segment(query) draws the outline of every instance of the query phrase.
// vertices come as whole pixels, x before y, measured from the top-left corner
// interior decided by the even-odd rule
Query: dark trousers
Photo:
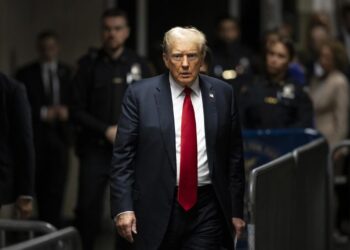
[[[78,200],[76,210],[76,225],[81,235],[83,250],[90,250],[94,249],[94,246],[97,234],[98,234],[103,210],[103,206],[106,188],[109,180],[109,173],[112,154],[112,151],[104,148],[94,148],[86,151],[80,158],[79,183]]]
[[[175,198],[170,221],[164,238],[161,245],[160,250],[217,250],[221,249],[225,229],[227,231],[225,221],[211,185],[203,187],[200,187],[198,191],[198,200],[195,206],[187,212],[185,212],[178,202],[176,196]]]
[[[63,225],[61,220],[62,214],[62,209],[68,165],[68,146],[59,138],[58,134],[47,134],[44,142],[43,140],[37,147],[36,156],[36,194],[38,209],[39,220],[48,222],[59,228]]]

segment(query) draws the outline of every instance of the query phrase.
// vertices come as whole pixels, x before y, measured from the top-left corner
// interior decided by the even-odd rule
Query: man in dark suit
[[[58,36],[53,31],[44,31],[38,35],[37,41],[37,45],[39,56],[38,60],[20,69],[17,74],[17,79],[24,83],[27,89],[30,103],[32,107],[34,137],[36,152],[36,190],[38,207],[39,219],[51,223],[57,227],[61,227],[61,212],[64,194],[64,188],[66,181],[66,175],[68,163],[68,151],[71,137],[70,126],[68,121],[69,115],[67,106],[69,101],[71,73],[70,68],[65,64],[58,60],[59,48]]]
[[[163,59],[170,73],[143,80],[130,86],[125,94],[114,150],[110,176],[111,198],[111,212],[121,239],[118,246],[122,249],[193,249],[218,249],[222,246],[232,250],[234,236],[239,237],[245,225],[243,218],[244,172],[242,152],[242,142],[237,109],[232,88],[221,80],[198,74],[204,58],[206,49],[206,40],[204,34],[197,29],[176,27],[165,33]]]
[[[32,212],[32,202],[34,190],[34,150],[30,108],[25,89],[23,85],[11,79],[0,73],[0,159],[0,206],[14,202],[21,218],[29,218]]]

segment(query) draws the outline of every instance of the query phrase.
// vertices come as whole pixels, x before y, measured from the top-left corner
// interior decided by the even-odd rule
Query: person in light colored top
[[[349,84],[347,78],[341,71],[345,66],[347,62],[346,54],[344,48],[339,42],[332,41],[326,43],[321,47],[318,60],[324,71],[323,75],[319,77],[314,76],[311,82],[310,89],[310,95],[313,102],[315,114],[315,126],[326,138],[331,146],[346,138],[348,131],[348,126]]]

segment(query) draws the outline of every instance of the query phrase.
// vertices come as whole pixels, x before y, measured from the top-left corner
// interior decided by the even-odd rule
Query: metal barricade
[[[335,189],[333,188],[345,185],[349,185],[349,175],[348,177],[345,173],[335,174],[334,173],[335,163],[334,159],[337,153],[338,152],[344,149],[349,149],[350,147],[350,140],[345,140],[333,146],[330,151],[329,156],[329,164],[332,178],[330,180],[330,195],[331,193],[330,199],[331,197],[330,204],[330,208],[332,212],[331,215],[330,225],[331,235],[335,236],[334,233],[335,233],[336,223],[335,218],[336,208],[335,206],[336,202],[335,193]],[[346,167],[350,167],[344,163],[345,168]],[[337,241],[337,239],[333,237],[333,240]]]
[[[74,227],[69,227],[64,229],[34,238],[30,240],[13,245],[3,248],[3,250],[81,250],[81,244],[78,232]]]
[[[249,190],[249,206],[250,222],[248,226],[248,241],[250,250],[271,250],[278,249],[289,250],[296,249],[292,240],[292,230],[291,226],[294,218],[292,213],[295,205],[294,200],[290,198],[295,196],[295,185],[294,181],[295,177],[295,164],[293,155],[290,153],[269,163],[255,169],[251,172]]]
[[[350,148],[350,140],[345,140],[341,142],[332,147],[329,158],[329,163],[333,170],[334,166],[334,162],[333,159],[335,155],[338,151],[343,149],[346,148]],[[339,176],[334,176],[334,185],[343,185],[348,183],[348,177],[345,175],[337,175]]]
[[[294,249],[303,250],[308,250],[313,249],[322,250],[331,249],[330,236],[331,210],[329,206],[331,197],[330,188],[331,186],[332,172],[328,163],[328,146],[325,139],[321,138],[299,148],[275,160],[253,170],[250,175],[248,208],[250,217],[250,222],[248,226],[248,241],[250,250],[290,250]]]
[[[57,231],[57,229],[52,225],[48,223],[40,221],[28,221],[18,220],[0,219],[0,248],[6,246],[6,233],[9,232],[23,232],[28,233],[28,239],[30,239],[34,238],[34,234],[37,233],[42,234],[46,234],[51,233]]]
[[[331,193],[330,191],[332,175],[330,167],[328,164],[328,158],[329,148],[326,141],[323,137],[294,150],[293,154],[296,164],[296,195],[295,199],[297,204],[296,207],[295,219],[296,229],[295,240],[299,247],[297,249],[303,249],[307,250],[312,249],[323,250],[330,249],[331,245],[330,237],[331,235],[330,226],[331,214],[330,205]]]

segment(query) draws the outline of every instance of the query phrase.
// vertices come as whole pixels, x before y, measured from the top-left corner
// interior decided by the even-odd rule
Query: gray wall
[[[62,48],[61,58],[65,61],[73,65],[78,57],[80,57],[91,46],[98,46],[100,41],[99,26],[99,17],[104,8],[109,4],[107,0],[92,0],[88,1],[80,0],[0,0],[0,70],[6,73],[12,73],[19,66],[31,60],[36,57],[35,41],[36,35],[39,31],[49,28],[54,30],[60,35]]]

